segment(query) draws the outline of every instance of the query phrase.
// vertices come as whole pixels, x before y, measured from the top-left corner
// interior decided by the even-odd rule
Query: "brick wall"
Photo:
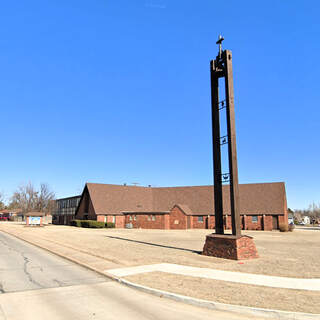
[[[116,216],[116,222],[115,227],[118,228],[124,228],[125,226],[125,216]]]
[[[228,235],[221,235],[211,234],[207,235],[205,244],[203,250],[202,254],[210,256],[218,257],[228,259],[238,260],[255,258],[259,257],[252,237],[247,236],[243,236],[239,238],[234,236]]]
[[[272,231],[273,229],[273,224],[272,219],[273,219],[271,215],[261,215],[257,214],[258,220],[257,222],[253,222],[252,215],[242,215],[240,216],[241,228],[243,230],[259,230]],[[230,215],[226,216],[228,217],[224,216],[224,226],[226,230],[228,230],[232,228],[231,217]],[[215,220],[215,216],[210,216],[209,221],[209,229],[214,229],[215,225],[214,224]],[[284,220],[284,216],[279,216],[279,223]]]
[[[288,210],[287,206],[286,191],[284,194],[285,199],[284,204],[284,215],[281,222],[287,224],[288,226]],[[281,219],[279,215],[279,223]]]
[[[104,222],[116,223],[115,224],[115,228],[124,228],[125,226],[125,217],[121,215],[97,215],[97,221]]]
[[[215,216],[209,216],[209,221],[208,225],[209,229],[214,229],[215,227]]]
[[[183,213],[179,207],[175,206],[170,212],[170,229],[187,229],[187,216]],[[190,222],[189,223],[190,225]]]
[[[205,229],[208,224],[208,229],[215,229],[215,217],[206,215],[198,216],[188,216],[178,207],[174,207],[170,212],[170,214],[146,214],[142,213],[138,214],[127,214],[123,216],[115,216],[115,228],[124,228],[125,224],[132,223],[133,228],[152,229]],[[254,223],[252,215],[241,216],[241,226],[242,230],[264,230],[269,231],[273,230],[273,216],[269,215],[255,215],[259,219]],[[97,215],[97,221],[108,222],[114,222],[113,215]],[[231,216],[224,216],[225,229],[231,229]],[[284,220],[284,216],[279,216],[279,224]],[[199,217],[202,217],[203,222],[199,221]]]
[[[272,216],[270,216],[264,215],[263,218],[263,230],[268,231],[272,231],[273,227],[272,222]]]
[[[288,224],[288,220],[287,215],[288,214],[280,216],[278,218],[278,223],[280,224],[281,223]]]
[[[170,229],[170,218],[169,214],[165,214],[164,217],[164,229]]]
[[[256,217],[258,218],[257,222],[254,222],[253,220],[253,216],[249,215],[245,216],[245,224],[246,230],[262,230],[262,215],[257,215]]]
[[[206,229],[206,222],[208,217],[206,215],[204,216],[192,216],[188,217],[192,220],[192,227],[195,229]],[[202,218],[202,223],[200,220],[199,222],[199,217]]]
[[[187,219],[187,227],[188,229],[192,229],[193,227],[193,216],[188,216]]]
[[[105,217],[107,216],[103,215],[97,215],[97,221],[100,222],[105,222]]]
[[[112,215],[107,215],[106,218],[106,222],[111,223],[116,223],[116,216]]]
[[[128,214],[126,215],[125,216],[125,224],[127,224],[131,223],[133,227],[133,228],[152,229],[165,229],[165,215],[161,214],[131,214],[133,215]]]

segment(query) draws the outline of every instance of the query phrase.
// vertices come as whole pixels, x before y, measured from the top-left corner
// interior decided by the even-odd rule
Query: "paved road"
[[[0,232],[0,279],[2,295],[0,293],[0,320],[39,320],[64,319],[127,320],[156,320],[161,319],[184,320],[188,319],[199,320],[219,319],[238,320],[249,319],[251,317],[199,308],[146,294],[126,287],[105,278],[72,263],[6,234]],[[250,319],[258,319],[254,316]]]
[[[55,255],[49,253],[41,249],[15,238],[4,233],[0,233],[0,292],[4,293],[47,288],[60,287],[72,285],[88,284],[106,281],[106,278],[86,269],[72,263]]]
[[[294,227],[298,230],[302,230],[315,231],[320,231],[320,226],[315,225],[314,227],[304,226],[300,226],[298,225]]]

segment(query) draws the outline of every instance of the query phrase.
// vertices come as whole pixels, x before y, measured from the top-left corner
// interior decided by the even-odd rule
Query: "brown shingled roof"
[[[124,212],[167,212],[175,205],[181,203],[180,208],[187,214],[207,214],[214,213],[213,186],[162,187],[158,188],[101,184],[87,183],[88,189],[96,214],[114,214]],[[240,200],[240,209],[242,214],[283,214],[286,209],[286,201],[285,186],[283,182],[277,183],[239,184]],[[229,186],[223,186],[223,193],[224,213],[230,213],[229,190]]]
[[[133,211],[148,212],[152,211],[152,193],[151,188],[135,186],[114,185],[102,184],[91,183],[87,183],[88,190],[90,195],[93,206],[96,214],[102,214],[106,213],[110,214],[115,213],[120,213],[124,211]]]
[[[28,216],[32,216],[36,217],[45,216],[45,213],[41,212],[29,212],[24,215]]]
[[[10,213],[15,214],[22,213],[22,209],[3,209],[5,210],[0,210],[0,213]]]
[[[193,213],[198,214],[202,213],[206,214],[214,212],[214,201],[213,197],[214,191],[214,186],[192,186],[188,187],[179,187],[153,188],[153,207],[155,211],[167,210],[168,208],[172,208],[176,203],[181,203],[188,206]],[[283,213],[285,209],[286,205],[285,185],[281,182],[277,183],[239,184],[240,202],[240,210],[242,214],[258,213],[262,214],[279,213]],[[223,203],[224,213],[230,213],[230,201],[229,186],[223,186]]]
[[[193,214],[191,210],[187,205],[181,204],[177,204],[173,207],[177,207],[179,208],[183,211],[185,215],[191,215]]]

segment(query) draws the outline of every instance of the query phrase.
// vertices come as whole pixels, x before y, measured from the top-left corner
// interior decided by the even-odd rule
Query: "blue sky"
[[[296,1],[130,0],[76,0],[42,0],[14,1],[0,3],[0,66],[1,150],[0,189],[9,197],[19,184],[30,181],[36,184],[47,182],[59,198],[80,193],[86,181],[117,184],[137,182],[142,185],[167,186],[212,184],[212,172],[209,62],[217,53],[215,42],[220,32],[225,38],[224,47],[232,50],[233,54],[239,179],[241,183],[286,181],[288,207],[303,208],[313,201],[320,202],[319,137],[319,105],[320,97],[319,74],[320,27],[318,22],[320,7],[319,1]]]

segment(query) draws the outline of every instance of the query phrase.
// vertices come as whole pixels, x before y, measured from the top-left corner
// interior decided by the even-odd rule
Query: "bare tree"
[[[55,197],[54,193],[52,192],[47,184],[43,183],[40,185],[40,189],[38,192],[35,188],[31,182],[25,185],[21,185],[11,198],[10,208],[19,208],[23,210],[23,212],[37,211],[50,212],[52,204]]]
[[[295,210],[293,216],[294,214],[294,220],[298,222],[300,222],[302,219],[302,211],[300,210]]]
[[[37,193],[35,190],[34,186],[29,182],[29,183],[25,185],[21,185],[14,193],[11,199],[10,207],[13,208],[21,208],[24,212],[28,212],[34,209],[35,207],[37,197]]]
[[[320,204],[317,205],[317,204],[313,202],[313,203],[309,205],[308,212],[309,216],[313,218],[314,219],[320,218]]]
[[[40,186],[40,190],[37,197],[37,210],[39,210],[41,212],[48,212],[52,210],[54,205],[53,199],[54,200],[55,199],[55,195],[54,192],[51,191],[48,185],[49,184],[42,183]]]
[[[4,209],[5,207],[4,201],[4,197],[3,193],[0,192],[0,210]]]

